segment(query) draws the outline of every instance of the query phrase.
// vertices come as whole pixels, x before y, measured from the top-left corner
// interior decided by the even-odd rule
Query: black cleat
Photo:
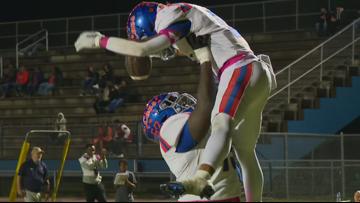
[[[178,198],[183,195],[187,193],[185,193],[186,191],[184,185],[180,182],[171,182],[169,183],[160,185],[160,190],[165,193],[169,195],[174,198]],[[208,185],[207,185],[200,196],[202,198],[210,199],[212,195],[214,195],[215,192],[212,186]]]
[[[215,194],[215,192],[212,186],[208,185],[207,185],[202,192],[203,193],[199,196],[202,198],[205,198],[209,200],[211,197],[211,196]]]

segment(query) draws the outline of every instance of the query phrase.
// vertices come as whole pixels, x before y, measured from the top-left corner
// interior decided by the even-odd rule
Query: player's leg
[[[221,165],[230,152],[231,151],[232,139],[230,135],[230,126],[232,117],[225,113],[218,113],[212,121],[211,131],[211,135],[208,140],[206,147],[204,151],[204,155],[201,161],[200,169],[208,171],[212,175],[217,167]]]
[[[259,128],[261,121],[261,116],[251,115],[253,116],[246,116],[246,119],[244,121],[243,126],[239,127],[238,131],[239,134],[233,136],[233,147],[235,151],[241,167],[242,171],[245,194],[247,202],[257,202],[262,200],[263,180],[263,176],[262,171],[257,158],[255,150],[256,143],[259,133]]]
[[[235,68],[229,68],[223,72],[221,78],[214,108],[212,114],[212,126],[211,135],[208,141],[205,149],[203,158],[201,161],[200,169],[205,170],[211,172],[220,165],[229,154],[232,140],[230,135],[232,122],[235,115],[244,99],[245,93],[250,84],[254,68],[252,63],[245,66],[240,67],[235,64]],[[209,167],[212,170],[208,170]]]
[[[193,177],[183,181],[186,191],[189,194],[199,195],[198,191],[202,191],[204,184],[199,184],[199,182],[204,183],[211,178],[216,168],[221,165],[230,152],[231,144],[231,140],[230,131],[231,123],[241,101],[244,93],[248,85],[249,85],[252,74],[252,64],[243,66],[238,63],[236,63],[224,71],[221,77],[215,103],[212,114],[211,136],[209,138],[203,153],[202,159],[200,161],[200,165],[199,169]]]
[[[266,68],[262,63],[254,62],[253,76],[237,112],[231,126],[233,146],[239,160],[242,169],[244,186],[246,198],[247,202],[255,202],[262,201],[263,181],[263,175],[255,150],[258,138],[260,134],[262,118],[262,112],[270,94],[270,90],[269,75]],[[237,124],[242,121],[241,125]]]
[[[253,112],[245,115],[244,121],[241,125],[237,130],[233,129],[232,140],[233,138],[233,146],[241,167],[246,199],[249,202],[256,202],[262,200],[263,180],[263,174],[256,155],[255,148],[258,138],[260,130],[261,122],[261,113],[257,112]]]
[[[205,184],[198,184],[199,180],[203,182],[209,180],[215,170],[229,154],[232,140],[231,133],[232,128],[238,127],[234,124],[240,121],[233,119],[235,115],[241,115],[239,113],[242,109],[251,108],[251,105],[255,104],[259,101],[265,103],[270,93],[270,82],[271,80],[270,73],[266,67],[261,62],[254,62],[242,67],[235,63],[233,68],[229,68],[223,72],[220,82],[217,97],[213,111],[212,127],[212,131],[204,151],[200,166],[195,176],[190,179],[183,182],[186,188],[193,188],[193,190],[187,190],[188,194],[200,195],[194,191],[201,191],[200,187]]]
[[[244,67],[238,68],[231,74],[231,78],[224,78],[229,81],[225,93],[220,89],[219,94],[224,94],[220,102],[216,102],[214,109],[214,115],[212,122],[212,132],[204,152],[204,158],[201,163],[200,170],[211,171],[207,169],[213,167],[215,168],[227,157],[230,150],[230,145],[234,138],[230,135],[232,130],[236,128],[240,129],[239,123],[246,122],[246,113],[254,114],[254,118],[249,117],[248,125],[253,131],[252,135],[249,135],[249,143],[251,140],[254,144],[250,145],[253,151],[241,157],[239,161],[245,163],[245,174],[249,174],[245,178],[248,185],[248,191],[256,190],[255,195],[248,193],[250,199],[261,199],[262,189],[262,173],[257,160],[254,150],[257,139],[259,134],[261,118],[261,113],[270,93],[270,83],[271,79],[270,74],[265,64],[258,62],[254,62]],[[238,137],[245,136],[246,132],[239,131]],[[253,171],[249,172],[247,169],[253,167]],[[250,183],[254,180],[254,184]],[[243,157],[250,157],[246,159]]]
[[[218,113],[218,110],[216,110],[216,115],[214,119],[212,119],[212,130],[210,138],[203,153],[200,161],[211,159],[211,163],[203,164],[193,177],[189,177],[189,179],[184,180],[180,183],[164,185],[163,190],[175,196],[184,192],[187,194],[191,194],[199,196],[203,196],[207,197],[211,196],[211,193],[205,193],[204,188],[209,185],[208,181],[211,177],[218,165],[222,164],[230,150],[231,144],[231,137],[227,135],[230,129],[229,126],[231,118],[232,117],[225,113]],[[215,107],[216,109],[219,109],[222,99],[226,91],[236,85],[236,79],[240,72],[233,69],[223,73],[222,78],[219,85]],[[218,163],[213,163],[217,161],[213,153],[217,154],[216,156],[220,156],[225,158],[220,158]],[[230,85],[229,82],[233,78],[234,83]],[[218,155],[220,152],[223,155]]]

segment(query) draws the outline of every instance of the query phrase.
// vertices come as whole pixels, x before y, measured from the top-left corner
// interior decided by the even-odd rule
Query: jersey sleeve
[[[187,113],[181,113],[173,116],[168,119],[163,125],[160,131],[160,147],[163,153],[166,153],[171,149],[176,147],[178,143],[183,130],[191,114]]]
[[[171,4],[159,9],[155,23],[155,30],[158,34],[167,36],[172,44],[184,37],[190,32],[191,28],[191,21],[187,18],[187,14],[192,8],[191,4],[181,3]]]
[[[185,153],[195,148],[198,144],[198,143],[193,137],[190,131],[189,125],[189,121],[188,123],[187,121],[179,137],[179,139],[178,143],[176,147],[176,152],[179,153]]]
[[[188,20],[182,20],[184,21],[179,21],[170,25],[170,26],[164,29],[159,32],[160,35],[165,35],[169,40],[171,44],[173,44],[177,41],[187,36],[190,32],[191,26],[191,22]]]
[[[177,147],[183,142],[182,136],[187,123],[190,117],[190,113],[180,113],[169,118],[163,125],[160,131],[160,148],[161,154],[163,158],[167,164],[171,172],[175,175],[177,179],[188,177],[198,168],[198,162],[200,159],[201,154],[200,151],[202,150],[195,150],[193,149],[187,152],[181,153],[177,152]]]

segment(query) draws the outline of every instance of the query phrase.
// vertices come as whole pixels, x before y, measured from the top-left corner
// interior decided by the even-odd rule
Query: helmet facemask
[[[182,94],[177,93],[175,92],[176,93],[171,93],[167,95],[167,96],[160,104],[160,109],[163,110],[169,108],[173,108],[174,110],[177,114],[180,113],[186,112],[193,111],[197,101],[192,95],[186,93]]]

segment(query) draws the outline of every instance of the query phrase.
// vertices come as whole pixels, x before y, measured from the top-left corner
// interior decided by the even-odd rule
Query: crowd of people
[[[108,149],[109,153],[110,156],[113,157],[118,158],[122,158],[126,156],[128,150],[127,145],[132,143],[134,142],[134,138],[133,133],[132,133],[130,128],[119,120],[115,120],[114,122],[105,122],[101,125],[98,128],[98,136],[94,138],[92,143],[96,146],[97,146],[101,149],[104,148]]]
[[[51,67],[51,71],[46,78],[43,71],[39,68],[27,68],[25,65],[21,64],[17,70],[10,62],[4,65],[3,76],[0,81],[1,99],[13,96],[21,97],[26,96],[47,96],[52,95],[58,86],[63,80],[63,74],[59,67],[55,66]]]
[[[110,64],[105,64],[100,71],[96,71],[96,69],[92,66],[87,67],[87,74],[82,84],[82,88],[80,96],[91,95],[96,95],[97,98],[94,107],[97,114],[106,113],[114,113],[120,106],[124,104],[124,102],[126,95],[126,89],[127,85],[125,81],[120,77],[114,75],[114,72]]]
[[[353,10],[346,10],[340,5],[339,5],[333,10],[329,10],[325,8],[321,8],[319,17],[316,23],[316,30],[319,36],[321,37],[326,36],[330,36],[334,34],[345,26],[349,23],[354,19],[360,17],[360,10],[357,11]]]
[[[0,79],[0,98],[4,99],[4,98],[16,96],[16,97],[33,96],[49,96],[55,93],[59,85],[63,84],[64,79],[63,74],[60,68],[56,66],[51,66],[51,71],[47,74],[44,73],[42,69],[38,67],[32,68],[28,68],[21,63],[17,69],[9,60],[4,63],[3,75]],[[114,113],[119,107],[123,105],[127,94],[126,95],[127,82],[121,77],[115,75],[113,69],[110,64],[104,64],[101,70],[97,71],[93,66],[88,66],[86,76],[82,83],[81,88],[80,96],[84,96],[89,95],[96,96],[96,101],[94,104],[94,108],[97,114],[108,113]]]

